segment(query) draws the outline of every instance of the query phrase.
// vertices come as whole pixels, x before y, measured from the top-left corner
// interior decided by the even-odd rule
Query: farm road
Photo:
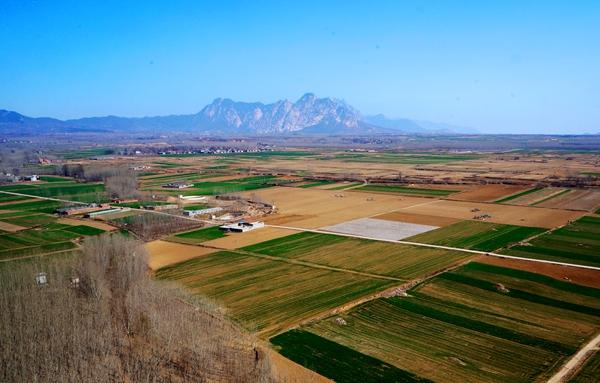
[[[480,255],[511,259],[534,262],[558,265],[572,267],[582,268],[600,271],[600,267],[582,265],[560,262],[539,259],[535,259],[520,257],[506,255],[489,252],[438,245],[398,240],[393,240],[357,235],[340,233],[318,229],[310,229],[276,225],[264,225],[270,227],[298,231],[303,231],[324,234],[328,234],[363,239],[408,245],[433,248],[470,253]]]
[[[548,383],[559,383],[563,382],[575,372],[585,361],[588,356],[595,352],[600,352],[600,333],[598,333],[592,340],[585,345],[569,360],[565,364],[557,373],[548,380]]]
[[[596,270],[600,271],[600,267],[582,265],[560,262],[538,259],[525,258],[475,250],[465,249],[446,246],[420,243],[398,240],[389,240],[371,237],[357,235],[337,233],[318,229],[309,229],[278,225],[270,225],[266,224],[265,227],[270,227],[279,228],[296,231],[302,231],[325,234],[329,234],[349,237],[379,241],[425,247],[441,249],[464,252],[480,255],[534,262],[558,265],[563,266]],[[42,197],[20,193],[0,191],[1,193],[62,202],[78,204],[87,204],[82,202],[46,197]],[[164,212],[150,210],[130,208],[130,210],[136,210],[148,213],[164,215],[186,219],[196,222],[200,221],[210,224],[214,224],[211,222],[172,214]],[[424,204],[431,203],[426,201]]]

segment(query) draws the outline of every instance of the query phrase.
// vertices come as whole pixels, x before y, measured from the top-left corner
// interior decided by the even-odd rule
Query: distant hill
[[[136,131],[192,132],[200,134],[210,134],[279,135],[286,134],[339,135],[418,133],[442,132],[447,133],[454,132],[450,125],[416,121],[408,119],[389,119],[382,115],[362,117],[357,110],[343,101],[332,98],[319,98],[308,92],[295,102],[281,100],[268,104],[257,102],[237,102],[230,99],[218,98],[195,114],[129,118],[116,116],[94,117],[68,120],[64,121],[51,118],[35,118],[27,117],[15,112],[0,110],[0,133],[11,134],[17,133],[34,134],[42,131],[51,132],[83,132]],[[465,132],[458,129],[455,132]]]

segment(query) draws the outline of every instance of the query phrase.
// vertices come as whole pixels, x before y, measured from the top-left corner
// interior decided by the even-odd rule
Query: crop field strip
[[[476,155],[468,155],[428,154],[424,153],[414,154],[382,153],[365,154],[363,153],[340,153],[332,155],[325,155],[320,159],[327,160],[342,160],[346,162],[380,163],[387,164],[423,165],[430,164],[440,164],[452,162],[478,159],[482,156]]]
[[[460,190],[431,189],[400,186],[393,185],[373,184],[369,184],[351,189],[354,191],[376,192],[381,193],[388,193],[401,194],[436,197],[445,196],[460,192]]]
[[[527,195],[531,193],[535,193],[543,189],[541,188],[536,188],[538,187],[534,188],[528,189],[527,190],[514,194],[508,196],[494,201],[496,203],[503,203],[508,202]]]
[[[600,290],[574,284],[527,272],[471,262],[455,271],[444,273],[409,291],[409,296],[374,300],[354,308],[349,312],[314,323],[301,329],[418,375],[436,381],[477,382],[528,382],[546,377],[583,343],[600,328]],[[292,359],[302,364],[302,358],[311,359],[308,355],[296,359]],[[336,323],[335,318],[342,318],[346,324]]]
[[[570,224],[546,234],[541,235],[531,241],[526,245],[521,245],[513,246],[501,253],[505,254],[528,258],[565,262],[591,266],[600,266],[600,218],[588,216],[585,216]]]
[[[568,383],[597,383],[600,375],[600,353],[597,349],[585,362],[585,363],[569,380],[568,378]]]
[[[546,229],[499,224],[477,221],[463,221],[435,230],[431,231],[408,238],[407,241],[440,245],[491,252],[507,246],[538,234],[543,233]]]
[[[273,333],[278,331],[321,312],[332,309],[357,298],[393,285],[398,282],[371,278],[358,275],[263,259],[239,253],[222,251],[203,256],[157,270],[156,278],[180,281],[194,293],[206,295],[221,302],[229,309],[231,314],[247,327],[263,333]]]
[[[167,239],[170,241],[183,243],[190,244],[197,244],[212,240],[226,236],[226,234],[222,231],[216,226],[175,234]]]
[[[335,235],[305,232],[298,233],[245,247],[241,250],[273,256],[303,261],[321,265],[398,278],[406,280],[422,277],[436,272],[468,259],[471,254],[438,249],[418,248],[411,246],[380,241],[366,240]]]

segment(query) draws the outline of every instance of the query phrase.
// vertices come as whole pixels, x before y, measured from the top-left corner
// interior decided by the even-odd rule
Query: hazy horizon
[[[184,2],[137,4],[111,1],[99,3],[45,3],[7,0],[0,5],[0,42],[5,49],[0,54],[0,107],[34,117],[43,116],[65,119],[106,115],[145,116],[195,113],[216,98],[230,98],[236,101],[269,103],[286,98],[294,102],[305,92],[342,99],[365,115],[383,114],[391,118],[410,118],[470,127],[484,133],[552,133],[575,134],[600,132],[600,51],[598,47],[600,4],[592,1],[510,1],[495,3],[424,1],[351,3],[334,1],[286,3],[272,2]]]

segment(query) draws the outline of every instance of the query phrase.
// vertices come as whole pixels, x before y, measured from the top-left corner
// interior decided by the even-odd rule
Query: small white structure
[[[41,272],[37,274],[36,273],[35,280],[37,285],[39,286],[43,286],[47,284],[47,275],[45,272]]]
[[[241,221],[239,222],[220,226],[219,229],[223,231],[230,232],[245,232],[253,230],[264,227],[264,222],[260,221],[251,222]]]
[[[113,208],[109,209],[91,212],[85,215],[88,218],[92,218],[106,214],[121,212],[125,212],[130,210],[130,208]]]
[[[209,208],[194,210],[184,210],[184,215],[189,217],[193,217],[197,215],[212,214],[223,210],[223,208],[219,207],[212,207],[214,208]]]
[[[202,196],[196,195],[187,196],[179,195],[179,199],[184,202],[197,202],[206,200],[206,196]]]
[[[39,181],[39,179],[38,175],[27,175],[29,176],[24,176],[20,178],[24,181]]]

